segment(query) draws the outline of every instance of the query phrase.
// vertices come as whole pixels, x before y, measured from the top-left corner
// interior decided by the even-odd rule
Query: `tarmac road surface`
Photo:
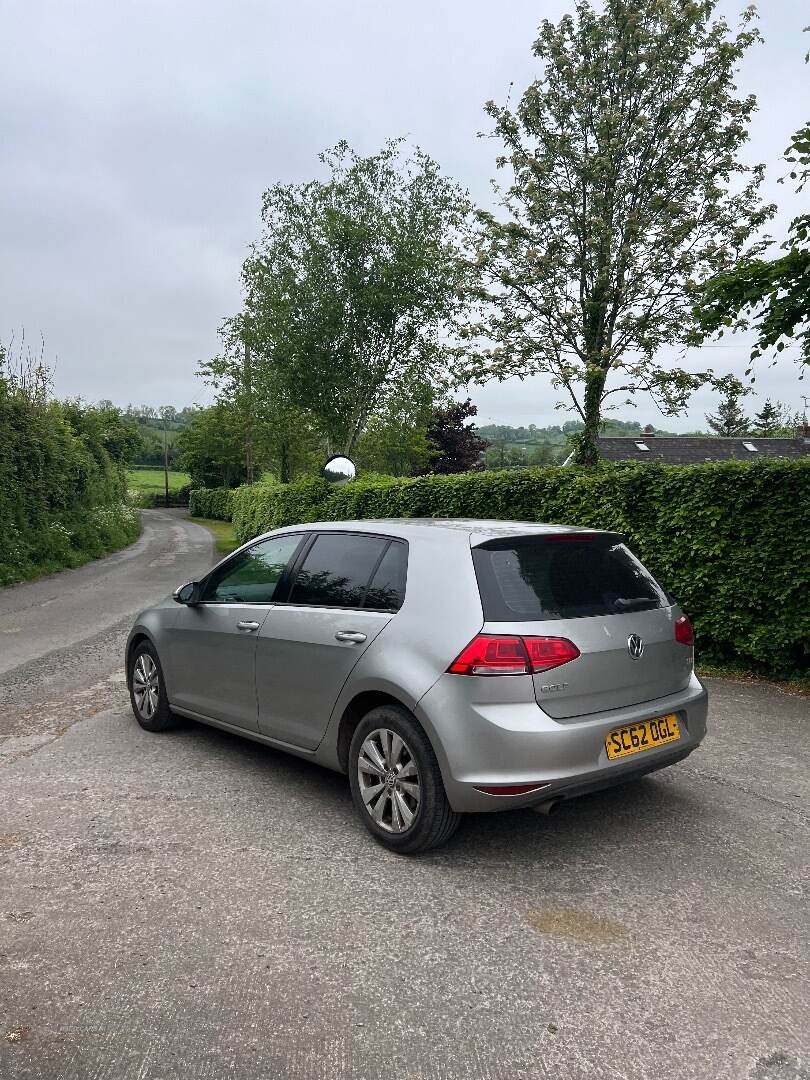
[[[267,1080],[271,1078],[439,1080],[546,1078],[550,1080],[808,1080],[810,1043],[808,996],[808,767],[810,702],[766,685],[711,680],[711,733],[703,747],[684,763],[630,785],[574,801],[550,819],[527,811],[469,817],[448,848],[407,859],[376,847],[355,818],[344,777],[193,722],[165,736],[144,733],[128,711],[120,652],[134,611],[210,566],[213,556],[209,535],[174,512],[150,511],[139,544],[93,566],[0,593],[0,1080]]]

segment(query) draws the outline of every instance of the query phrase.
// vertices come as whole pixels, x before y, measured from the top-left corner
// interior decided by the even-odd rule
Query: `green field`
[[[136,500],[139,505],[152,505],[155,496],[163,495],[165,489],[164,484],[164,473],[163,469],[143,468],[128,469],[127,478],[128,489],[138,492],[140,497]],[[170,492],[175,492],[179,490],[190,482],[190,476],[185,472],[169,470],[168,476]]]

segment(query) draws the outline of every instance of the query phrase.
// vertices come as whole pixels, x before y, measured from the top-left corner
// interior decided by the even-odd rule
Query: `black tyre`
[[[128,683],[133,713],[141,727],[150,732],[161,732],[177,726],[178,720],[170,710],[161,665],[156,651],[150,642],[144,641],[135,648],[130,656],[128,668]]]
[[[365,825],[378,842],[393,851],[405,854],[421,852],[443,845],[458,828],[462,816],[452,810],[447,799],[438,762],[425,732],[408,711],[396,705],[382,705],[371,710],[356,727],[349,750],[348,769],[353,801]]]

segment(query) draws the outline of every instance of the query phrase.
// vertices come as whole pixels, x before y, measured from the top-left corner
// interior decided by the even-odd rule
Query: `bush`
[[[806,509],[810,502],[810,459],[675,466],[655,465],[604,465],[594,470],[547,468],[355,482],[335,489],[320,479],[289,485],[243,487],[234,492],[232,516],[239,544],[266,530],[305,521],[397,517],[492,518],[581,525],[623,532],[635,552],[687,610],[694,623],[702,657],[719,661],[740,660],[768,671],[807,671],[810,666],[810,522]]]
[[[191,516],[227,521],[231,520],[234,490],[229,488],[198,488],[190,490],[188,500],[189,512]]]
[[[126,503],[126,478],[120,462],[128,451],[128,433],[112,427],[107,411],[84,407],[74,402],[61,403],[32,397],[25,388],[4,373],[0,362],[0,585],[43,573],[74,566],[127,544],[138,537],[140,518]]]

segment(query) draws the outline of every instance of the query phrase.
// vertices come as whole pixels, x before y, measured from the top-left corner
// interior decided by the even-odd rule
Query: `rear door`
[[[305,539],[303,534],[288,534],[259,542],[216,568],[203,583],[202,601],[194,606],[183,606],[175,621],[170,637],[171,704],[238,726],[258,731],[258,712],[255,681],[255,659],[257,634],[267,615],[277,586],[287,566]]]
[[[314,535],[294,567],[288,597],[275,604],[258,634],[256,672],[260,730],[266,735],[301,748],[315,749],[323,737],[336,699],[359,658],[390,621],[403,600],[408,548],[403,542],[369,534],[331,531]]]
[[[581,655],[574,660],[532,676],[538,703],[552,718],[565,719],[646,702],[672,694],[688,685],[692,669],[692,650],[675,641],[674,623],[680,614],[662,588],[615,534],[580,532],[536,535],[490,541],[472,551],[484,606],[486,632],[519,634],[528,637],[562,637],[574,643]]]

